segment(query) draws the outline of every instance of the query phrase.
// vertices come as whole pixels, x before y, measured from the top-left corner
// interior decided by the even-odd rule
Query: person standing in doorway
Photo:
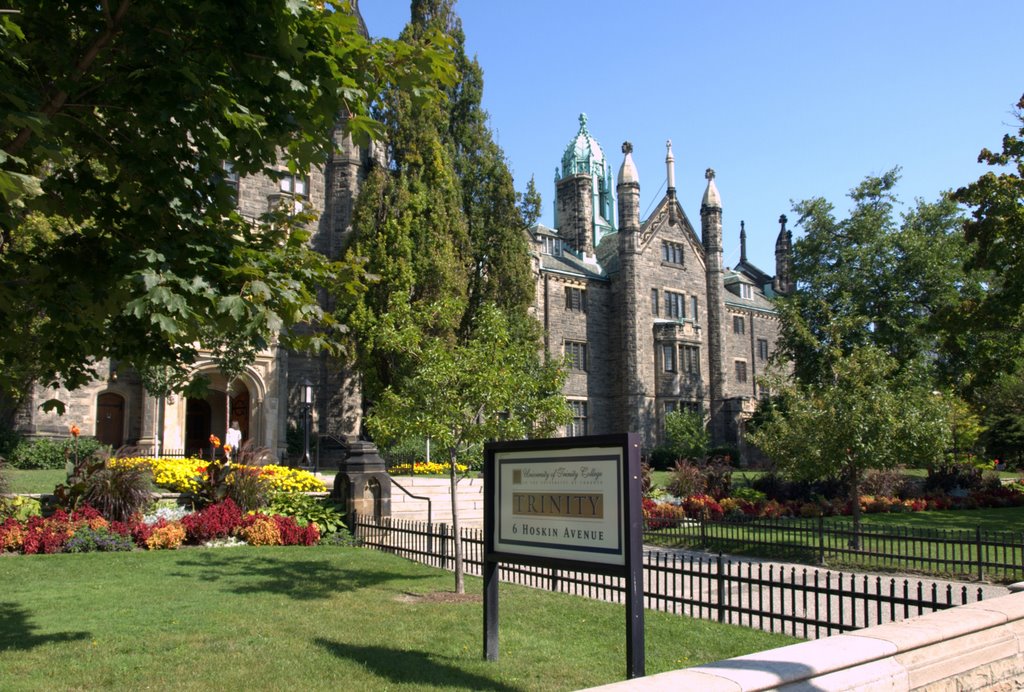
[[[233,462],[237,457],[238,451],[242,441],[242,433],[237,420],[233,420],[230,425],[225,437],[225,444],[230,446],[230,458]]]

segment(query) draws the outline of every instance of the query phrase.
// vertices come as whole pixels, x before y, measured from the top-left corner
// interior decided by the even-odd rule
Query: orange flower
[[[225,453],[230,454],[232,447],[230,444],[226,444],[222,446],[225,452]]]
[[[81,431],[79,427],[75,424],[73,424],[70,428],[70,432],[73,437],[77,438],[80,434]]]
[[[211,434],[209,438],[210,443],[214,446],[220,446],[220,438],[213,434]]]

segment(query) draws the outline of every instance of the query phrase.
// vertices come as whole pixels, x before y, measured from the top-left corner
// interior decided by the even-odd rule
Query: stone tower
[[[711,434],[713,443],[724,441],[726,433],[723,414],[725,393],[724,330],[725,313],[723,279],[722,213],[721,200],[714,181],[714,171],[709,168],[706,172],[707,186],[702,200],[701,215],[702,242],[705,250],[707,305],[707,338],[709,373],[708,377],[710,406]]]
[[[791,293],[796,287],[792,277],[792,233],[786,229],[787,218],[784,214],[779,216],[780,231],[776,241],[775,250],[776,272],[773,282],[773,289],[776,293],[783,294]]]
[[[641,277],[638,256],[640,249],[640,216],[639,203],[640,189],[637,171],[631,155],[632,144],[626,141],[622,146],[624,159],[617,178],[617,192],[619,216],[618,249],[620,268],[618,300],[621,319],[621,400],[622,414],[619,420],[627,426],[626,431],[640,432],[644,430],[642,416],[646,401],[645,385],[641,372],[640,356],[644,351],[641,341],[645,336],[640,321],[639,302]]]
[[[612,220],[611,169],[600,146],[588,131],[586,114],[581,114],[579,118],[580,126],[577,135],[568,145],[563,155],[561,168],[556,170],[556,196],[554,214],[554,224],[566,245],[581,256],[593,256],[597,244],[603,236],[615,230]]]

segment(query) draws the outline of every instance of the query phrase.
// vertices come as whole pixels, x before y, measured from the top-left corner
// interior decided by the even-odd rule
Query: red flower
[[[73,437],[77,438],[80,434],[80,427],[75,424],[73,424],[70,428],[70,432]]]

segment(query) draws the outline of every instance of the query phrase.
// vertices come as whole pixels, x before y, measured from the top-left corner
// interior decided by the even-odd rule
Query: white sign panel
[[[622,447],[594,447],[559,450],[500,452],[495,453],[495,475],[497,508],[494,532],[494,549],[498,552],[620,565],[625,564],[625,542],[622,513],[624,506]]]

